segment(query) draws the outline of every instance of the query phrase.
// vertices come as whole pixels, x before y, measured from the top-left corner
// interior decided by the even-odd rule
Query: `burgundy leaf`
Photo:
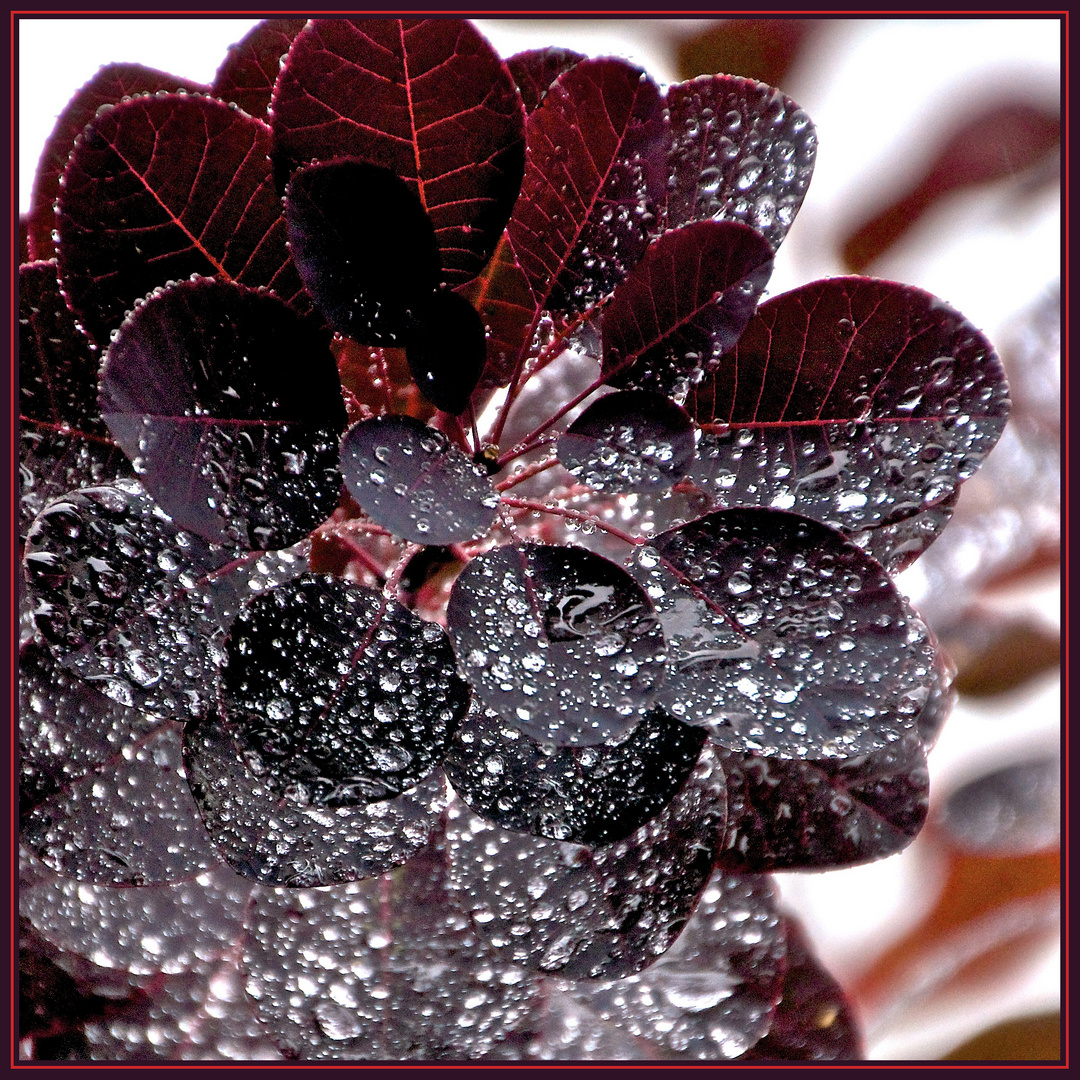
[[[27,537],[25,564],[37,627],[65,668],[94,683],[112,700],[169,719],[182,720],[200,716],[214,693],[215,641],[234,617],[241,599],[301,572],[304,564],[295,552],[255,553],[238,560],[236,552],[214,546],[177,527],[135,482],[122,480],[111,487],[86,489],[49,504],[36,520]]]
[[[20,535],[24,535],[34,517],[48,502],[71,489],[103,483],[131,471],[126,459],[113,441],[97,410],[98,359],[77,326],[58,289],[55,261],[20,266],[19,279],[19,424],[20,446]]]
[[[975,470],[1001,434],[1010,406],[1002,366],[986,338],[952,308],[922,290],[889,282],[858,278],[834,278],[810,284],[764,303],[722,365],[692,392],[686,408],[706,430],[690,475],[715,502],[788,508],[854,533],[885,526],[939,505]]]
[[[566,48],[551,46],[521,51],[510,58],[505,62],[520,91],[527,114],[533,112],[543,100],[551,86],[559,76],[587,58],[584,54]]]
[[[43,647],[30,643],[20,653],[20,833],[22,842],[47,866],[67,876],[104,885],[147,885],[193,877],[220,861],[199,821],[181,769],[179,725],[172,721],[154,719],[106,699],[85,682],[65,673]]]
[[[762,235],[744,224],[704,221],[677,228],[654,242],[610,300],[603,317],[603,377],[611,385],[640,387],[666,394],[682,393],[718,366],[721,357],[735,345],[753,314],[758,300],[772,272],[772,251]]]
[[[251,116],[265,120],[270,105],[272,92],[280,71],[280,61],[289,50],[294,39],[307,23],[306,19],[267,18],[261,21],[237,43],[230,46],[225,59],[218,68],[210,92],[217,98],[237,105]]]
[[[263,778],[251,772],[219,717],[213,713],[207,720],[187,725],[184,732],[184,768],[203,822],[219,852],[239,874],[269,885],[316,887],[380,875],[403,864],[427,844],[447,803],[446,779],[437,770],[416,787],[386,801],[354,807],[335,807],[333,812],[293,805],[273,792]]]
[[[109,429],[131,459],[146,488],[178,525],[216,543],[266,550],[283,548],[304,538],[331,513],[340,498],[341,478],[337,468],[338,441],[346,420],[336,365],[325,337],[274,295],[211,279],[178,283],[152,296],[125,321],[108,350],[101,374],[101,408]]]
[[[454,415],[464,412],[479,381],[486,360],[487,350],[484,325],[475,308],[462,295],[441,289],[428,298],[415,313],[415,321],[406,338],[406,355],[411,372],[422,394],[440,409]]]
[[[355,158],[339,158],[295,171],[286,189],[286,216],[290,247],[304,285],[335,330],[363,344],[398,345],[412,323],[414,309],[434,292],[440,279],[439,253],[432,223],[415,193],[391,171]]]
[[[127,98],[163,92],[195,92],[207,90],[203,85],[134,63],[116,63],[103,66],[73,97],[59,115],[38,163],[31,195],[28,237],[28,247],[33,259],[51,259],[54,255],[53,230],[57,227],[54,206],[61,191],[60,180],[76,140],[102,107],[118,104]]]
[[[695,451],[694,428],[685,411],[667,398],[649,391],[629,390],[606,395],[590,405],[559,439],[556,450],[560,463],[583,484],[599,490],[632,493],[668,488],[684,474]]]
[[[513,251],[531,286],[537,308],[580,311],[609,293],[643,256],[664,179],[656,158],[664,134],[659,91],[640,69],[624,61],[611,58],[583,60],[560,78],[526,123],[526,167],[521,193],[507,228]]]
[[[687,79],[719,72],[740,76],[776,86],[786,85],[786,78],[791,67],[809,53],[820,37],[823,30],[834,29],[830,20],[821,18],[796,18],[788,19],[770,17],[758,19],[729,18],[713,22],[701,31],[677,43],[677,66],[680,78]]]
[[[662,675],[663,639],[648,596],[621,567],[583,548],[528,544],[493,549],[472,560],[455,582],[447,609],[447,622],[460,667],[485,705],[533,737],[561,745],[591,746],[628,733],[648,709],[648,695]]]
[[[271,108],[277,169],[285,177],[300,164],[348,155],[387,168],[406,182],[432,220],[439,246],[445,283],[454,286],[474,278],[490,257],[508,219],[521,182],[523,155],[523,109],[520,96],[505,65],[475,28],[461,19],[337,19],[313,19],[296,37],[277,82]]]
[[[455,735],[443,767],[455,789],[475,812],[504,828],[589,846],[605,845],[625,837],[667,807],[700,756],[704,732],[655,711],[648,713],[623,743],[581,748],[558,748],[535,740],[475,701],[465,724]]]
[[[442,545],[462,542],[482,536],[492,526],[499,502],[485,467],[476,463],[451,444],[443,433],[407,416],[387,416],[359,422],[347,431],[341,445],[341,470],[350,493],[373,520],[396,535],[416,543]]]
[[[429,775],[444,757],[449,739],[468,709],[469,688],[455,673],[454,657],[444,630],[371,590],[334,579],[309,576],[258,597],[240,611],[226,643],[220,697],[223,716],[249,768],[263,785],[299,806],[357,806],[399,795]]]
[[[810,760],[841,759],[884,748],[913,727],[933,685],[935,648],[932,637],[879,566],[834,529],[782,511],[735,509],[717,512],[661,534],[639,557],[657,574],[653,595],[669,640],[671,669],[658,699],[677,716],[707,726],[713,739],[729,749]],[[674,574],[677,585],[661,576],[664,569]],[[663,604],[657,594],[672,594]]]
[[[796,103],[772,87],[747,79],[722,74],[702,77],[668,87],[666,99],[670,117],[671,143],[668,155],[669,185],[663,222],[666,228],[708,219],[737,221],[759,230],[776,251],[790,227],[802,203],[812,175],[817,143],[815,130],[808,116]]]
[[[63,289],[80,322],[97,344],[104,346],[135,301],[157,287],[198,273],[254,287],[269,286],[285,300],[299,299],[303,290],[286,248],[284,222],[269,170],[270,131],[265,124],[210,98],[171,95],[137,98],[99,112],[78,140],[67,166],[58,206],[58,258]]]

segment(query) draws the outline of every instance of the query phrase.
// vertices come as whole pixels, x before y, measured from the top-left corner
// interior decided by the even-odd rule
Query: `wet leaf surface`
[[[115,486],[87,489],[51,503],[36,520],[27,538],[25,564],[36,626],[64,668],[88,680],[114,701],[169,719],[184,720],[200,716],[214,694],[217,641],[236,612],[242,598],[303,572],[303,552],[253,553],[237,558],[239,553],[211,545],[176,526],[135,481],[118,481]]]
[[[644,388],[681,397],[735,345],[749,321],[772,272],[772,250],[761,234],[745,225],[728,221],[702,221],[676,228],[657,239],[613,295],[603,317],[603,376],[612,385]]]
[[[216,543],[265,550],[281,549],[301,540],[332,512],[340,497],[341,478],[337,468],[338,440],[346,422],[337,369],[326,338],[275,296],[205,278],[175,285],[148,299],[126,320],[108,350],[101,374],[101,409],[110,431],[132,460],[145,488],[178,525]]]
[[[648,694],[662,676],[664,639],[646,594],[621,567],[584,549],[532,544],[497,548],[474,559],[456,580],[447,610],[448,626],[460,667],[485,705],[532,737],[562,745],[592,746],[625,737],[648,709]]]
[[[644,254],[663,180],[654,156],[663,134],[659,91],[638,67],[614,58],[583,60],[560,78],[526,122],[526,167],[520,195],[506,231],[513,251],[530,284],[538,309],[581,311],[611,291]]]
[[[157,287],[198,273],[253,287],[269,286],[285,300],[303,302],[301,284],[286,248],[285,225],[269,171],[270,132],[266,125],[219,101],[194,95],[168,95],[138,98],[99,112],[78,140],[67,166],[57,212],[57,256],[65,295],[83,326],[101,348],[135,302]]]
[[[662,534],[637,557],[657,576],[649,595],[671,593],[657,609],[669,641],[672,668],[659,699],[675,716],[706,726],[714,740],[730,749],[796,759],[844,758],[879,750],[901,738],[913,726],[933,684],[934,642],[881,568],[838,533],[808,519],[778,511],[737,509],[717,512]],[[681,590],[672,591],[663,571],[673,572]]]
[[[384,416],[356,423],[347,431],[341,446],[341,470],[349,491],[372,520],[405,540],[428,545],[446,545],[478,538],[492,526],[498,507],[498,497],[485,468],[454,447],[443,433],[407,416]]]
[[[285,179],[297,165],[349,155],[392,170],[417,195],[435,230],[446,284],[459,285],[475,277],[489,259],[510,214],[521,181],[523,154],[523,110],[517,89],[503,62],[474,27],[460,19],[382,19],[313,19],[296,38],[277,81],[271,108],[276,166]],[[368,214],[378,217],[380,208],[367,205]]]
[[[684,474],[695,452],[694,427],[684,410],[666,397],[647,391],[629,390],[606,395],[590,405],[559,439],[556,450],[560,463],[584,485],[599,490],[630,493],[668,488]]]
[[[212,715],[205,721],[190,725],[184,731],[184,765],[203,822],[219,852],[239,874],[265,884],[310,888],[377,876],[402,865],[427,844],[447,803],[446,781],[438,771],[399,796],[360,806],[299,807],[282,798],[250,769],[218,716]]]
[[[306,24],[306,19],[270,19],[262,20],[238,42],[230,47],[225,58],[217,69],[211,88],[212,93],[217,99],[236,104],[251,116],[266,120],[274,85],[279,75],[281,58],[288,52],[295,37]]]
[[[239,613],[226,644],[220,696],[224,720],[248,766],[264,786],[298,806],[357,806],[398,795],[424,779],[442,761],[449,739],[468,709],[469,688],[455,673],[454,657],[444,631],[371,590],[338,580],[309,576],[256,598]]]
[[[817,145],[816,131],[807,114],[792,100],[775,88],[752,80],[723,74],[702,77],[668,87],[666,101],[670,116],[669,183],[663,223],[666,228],[709,219],[739,222],[761,231],[774,251],[779,247],[801,206],[812,175]]]
[[[453,292],[443,290],[431,295],[416,314],[416,322],[406,338],[406,354],[411,372],[423,396],[445,412],[456,415],[464,412],[479,381],[487,357],[487,345],[484,325],[475,308],[462,296]]]
[[[691,478],[719,504],[751,504],[792,510],[852,532],[888,525],[940,504],[973,472],[1000,437],[1009,409],[1008,389],[1000,363],[987,339],[951,307],[915,287],[858,278],[834,278],[801,287],[764,303],[722,365],[692,392],[686,408],[705,429]]]
[[[543,100],[551,86],[558,77],[586,58],[584,54],[563,47],[548,47],[525,50],[516,54],[505,62],[521,93],[527,115],[532,112]]]
[[[443,767],[456,791],[476,813],[504,828],[588,846],[605,845],[624,838],[666,807],[687,778],[699,756],[705,733],[654,711],[645,716],[622,743],[583,748],[556,747],[531,739],[519,726],[503,722],[497,714],[475,703],[464,725],[455,735]]]

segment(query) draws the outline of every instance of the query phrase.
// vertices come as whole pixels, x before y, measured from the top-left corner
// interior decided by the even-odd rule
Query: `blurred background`
[[[1060,107],[1062,24],[1058,18],[1000,19],[761,20],[495,19],[477,23],[503,56],[546,44],[627,57],[663,83],[721,71],[777,85],[811,114],[820,138],[815,176],[800,215],[779,253],[768,296],[822,277],[857,272],[920,286],[957,308],[995,343],[1011,379],[1014,407],[1006,434],[976,476],[963,487],[951,525],[899,582],[945,645],[957,668],[958,703],[930,757],[932,806],[929,826],[904,853],[866,866],[833,872],[777,874],[787,908],[803,920],[820,959],[849,991],[863,1020],[871,1059],[1054,1060],[1060,1053],[1060,299]],[[66,101],[106,62],[131,61],[209,83],[227,48],[255,24],[252,19],[21,19],[18,23],[19,213],[27,211],[37,157]]]

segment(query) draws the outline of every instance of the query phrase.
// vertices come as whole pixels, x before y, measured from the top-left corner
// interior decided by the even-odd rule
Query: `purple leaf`
[[[772,251],[761,234],[744,225],[731,222],[703,221],[675,229],[656,240],[612,297],[603,315],[603,377],[612,385],[648,388],[668,395],[682,391],[719,365],[720,357],[735,345],[751,317],[773,269]]]
[[[747,79],[722,74],[702,77],[668,87],[666,100],[670,118],[671,143],[668,155],[668,194],[663,223],[666,228],[709,219],[734,221],[756,228],[776,251],[790,227],[802,203],[812,175],[817,143],[816,134],[810,119],[795,102],[770,86]]]
[[[892,524],[941,503],[972,473],[999,438],[1009,410],[1008,390],[1000,362],[985,337],[953,309],[922,290],[889,282],[858,278],[836,278],[815,282],[764,303],[722,365],[692,392],[686,408],[706,430],[690,475],[716,502],[788,508],[853,533]]]
[[[453,787],[476,813],[504,828],[588,846],[604,845],[622,839],[667,807],[700,756],[704,733],[653,710],[618,745],[560,749],[532,739],[517,726],[504,723],[495,713],[474,703],[465,724],[455,735],[443,766]]]
[[[20,266],[19,283],[19,399],[20,475],[20,534],[24,536],[34,517],[49,501],[70,490],[102,483],[131,471],[126,458],[113,441],[96,408],[98,360],[85,337],[79,332],[58,288],[55,261]]]
[[[624,493],[636,493],[668,488],[684,474],[695,452],[694,427],[685,411],[667,398],[649,391],[631,390],[606,395],[590,405],[559,439],[556,450],[560,463],[583,484],[594,489]]]
[[[20,832],[22,842],[52,870],[80,880],[106,885],[149,885],[192,877],[221,862],[200,823],[181,770],[179,725],[172,721],[153,719],[109,700],[62,669],[41,646],[31,643],[20,652]]]
[[[194,95],[170,95],[137,98],[99,112],[78,140],[67,165],[57,211],[57,256],[65,295],[80,321],[97,345],[104,346],[135,302],[157,287],[198,273],[254,287],[269,286],[286,301],[301,300],[302,287],[286,248],[284,223],[270,174],[268,126],[219,101]]]
[[[396,345],[411,327],[414,309],[434,293],[440,278],[439,254],[432,223],[415,193],[398,177],[386,169],[354,158],[339,158],[295,171],[286,190],[286,216],[290,247],[304,285],[335,330],[365,345]]]
[[[295,39],[276,84],[271,109],[277,167],[285,176],[299,165],[348,155],[387,168],[405,181],[432,220],[440,251],[445,283],[454,286],[474,278],[489,259],[504,228],[520,186],[523,155],[523,106],[508,70],[489,44],[468,22],[456,19],[338,19],[313,19]],[[367,210],[378,217],[377,206]]]
[[[264,550],[283,548],[304,538],[333,511],[340,498],[341,478],[337,468],[338,441],[346,419],[336,364],[326,338],[275,296],[210,278],[171,286],[143,303],[124,323],[107,352],[101,375],[101,408],[111,432],[133,462],[147,490],[178,525],[214,542]]]
[[[406,338],[405,347],[410,371],[424,397],[445,412],[456,415],[464,412],[479,381],[486,360],[487,350],[484,325],[475,308],[462,295],[441,289],[428,298],[415,313],[416,321]]]
[[[660,619],[669,635],[671,671],[658,700],[677,716],[707,726],[713,739],[727,748],[789,758],[840,759],[881,749],[911,730],[934,682],[934,642],[880,566],[833,529],[782,511],[735,509],[717,512],[661,534],[642,555],[658,576],[650,595],[671,592],[665,604],[657,600]],[[678,584],[665,583],[662,570],[672,572]]]
[[[655,159],[664,133],[659,91],[640,69],[624,61],[611,58],[583,60],[559,79],[526,122],[526,168],[520,196],[506,230],[513,251],[531,286],[537,309],[581,311],[612,291],[645,252],[655,202],[662,191],[663,177]]]
[[[584,54],[565,48],[552,46],[521,51],[510,58],[505,62],[520,91],[527,114],[533,112],[546,96],[549,89],[558,77],[587,58]]]
[[[386,416],[358,422],[347,431],[341,445],[341,470],[348,490],[373,521],[406,540],[427,545],[444,545],[472,540],[486,533],[494,521],[499,501],[485,468],[451,445],[443,433],[407,416]]]
[[[266,884],[292,887],[315,887],[375,876],[402,865],[428,843],[448,802],[445,778],[437,770],[415,788],[382,802],[347,808],[335,807],[334,812],[292,805],[271,790],[261,777],[252,774],[218,716],[212,715],[205,721],[187,725],[184,732],[184,767],[202,819],[219,852],[238,873]]]
[[[217,98],[237,105],[251,116],[265,120],[269,108],[272,92],[280,71],[280,61],[289,50],[294,39],[307,23],[306,19],[263,19],[237,43],[230,46],[225,59],[218,68],[210,92]]]
[[[663,639],[648,596],[621,567],[582,548],[527,544],[493,549],[472,560],[455,582],[447,609],[447,622],[460,667],[485,705],[531,736],[561,745],[592,746],[628,733],[646,712],[648,694],[662,675]]]
[[[56,221],[54,206],[61,191],[60,180],[76,140],[101,107],[115,105],[126,98],[166,91],[198,92],[207,90],[203,85],[134,63],[116,63],[103,66],[73,97],[59,115],[38,163],[32,191],[28,231],[28,250],[34,259],[52,259],[55,252],[53,237]]]
[[[454,657],[444,631],[373,591],[335,579],[308,576],[257,598],[240,611],[225,647],[226,661],[219,690],[223,718],[248,766],[262,784],[299,806],[356,806],[392,797],[414,786],[443,761],[449,739],[469,708],[469,688],[455,673]]]

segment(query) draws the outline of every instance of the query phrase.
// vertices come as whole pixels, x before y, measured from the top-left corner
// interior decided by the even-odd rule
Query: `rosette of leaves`
[[[950,705],[950,667],[891,580],[946,524],[958,487],[995,443],[1008,413],[1007,387],[991,344],[949,305],[913,287],[858,277],[827,279],[761,302],[776,253],[806,194],[817,144],[809,117],[778,89],[720,74],[662,88],[632,63],[547,48],[502,60],[465,20],[375,19],[266,20],[232,50],[209,88],[130,66],[102,70],[61,116],[40,170],[29,263],[20,269],[20,401],[26,633],[21,657],[21,818],[32,987],[55,949],[128,974],[134,1014],[123,1019],[156,1054],[223,1056],[220,1017],[232,1017],[242,1056],[270,1041],[289,1058],[853,1057],[859,1043],[840,991],[815,965],[763,873],[846,865],[896,852],[919,832],[927,807],[925,755]],[[155,972],[167,983],[153,1038],[142,1019]],[[122,1056],[123,1038],[79,1031],[91,1056]]]

